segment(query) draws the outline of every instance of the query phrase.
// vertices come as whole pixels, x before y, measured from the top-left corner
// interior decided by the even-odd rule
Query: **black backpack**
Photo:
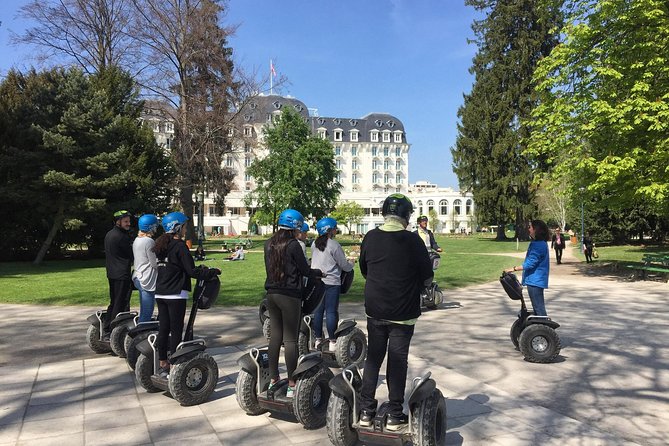
[[[503,272],[500,278],[500,282],[508,295],[512,300],[522,300],[522,286],[519,281],[515,274]]]
[[[203,310],[209,309],[216,301],[218,297],[220,289],[220,281],[217,275],[214,275],[213,277],[205,279],[197,279],[194,295],[198,300],[198,309]]]

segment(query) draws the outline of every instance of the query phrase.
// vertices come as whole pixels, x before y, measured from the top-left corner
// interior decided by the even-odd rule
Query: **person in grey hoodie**
[[[353,266],[347,259],[341,245],[334,238],[337,232],[337,221],[333,218],[327,217],[317,221],[316,228],[319,236],[312,245],[312,259],[311,268],[322,270],[325,276],[322,280],[325,287],[324,299],[314,312],[314,335],[316,339],[316,348],[323,342],[323,326],[324,312],[326,317],[327,332],[329,337],[329,349],[334,352],[336,345],[335,332],[337,328],[339,319],[338,309],[341,285],[341,271],[352,271]]]
[[[155,300],[155,295],[157,272],[157,261],[155,252],[153,250],[155,242],[152,238],[156,231],[158,226],[158,218],[152,214],[145,214],[139,218],[138,223],[139,233],[133,244],[134,270],[132,277],[135,288],[139,291],[140,297],[140,305],[139,322],[145,322],[150,321],[153,315]]]

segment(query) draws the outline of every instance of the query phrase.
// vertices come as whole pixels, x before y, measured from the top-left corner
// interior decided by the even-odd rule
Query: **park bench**
[[[246,249],[250,249],[253,245],[253,243],[251,239],[247,238],[232,238],[230,239],[223,239],[222,241],[224,246],[227,246],[229,250],[230,249],[234,248],[235,246],[239,245]]]
[[[669,274],[669,255],[663,254],[644,254],[641,265],[636,264],[632,265],[627,265],[627,267],[635,270],[635,276],[643,280],[645,280],[649,274],[660,276],[666,281],[666,275]]]

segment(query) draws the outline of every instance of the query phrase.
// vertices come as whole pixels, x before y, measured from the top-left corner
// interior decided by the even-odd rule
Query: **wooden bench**
[[[640,277],[642,280],[646,280],[648,273],[651,273],[662,277],[666,282],[666,275],[669,274],[669,255],[661,254],[645,254],[642,259],[642,265],[634,264],[636,265],[625,265],[627,267],[635,270],[635,276]]]

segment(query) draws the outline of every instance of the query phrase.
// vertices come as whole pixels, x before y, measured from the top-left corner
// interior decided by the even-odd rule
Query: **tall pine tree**
[[[525,141],[529,133],[526,122],[537,102],[532,77],[538,61],[547,55],[557,43],[562,0],[466,0],[466,4],[486,13],[486,18],[474,22],[472,28],[476,37],[473,42],[479,47],[469,72],[476,75],[472,91],[464,96],[464,103],[458,111],[459,121],[456,146],[452,149],[454,168],[462,188],[472,191],[482,221],[498,225],[497,239],[505,239],[504,228],[508,222],[516,222],[516,237],[527,239],[526,222],[534,210],[533,170],[537,167],[523,153]]]

